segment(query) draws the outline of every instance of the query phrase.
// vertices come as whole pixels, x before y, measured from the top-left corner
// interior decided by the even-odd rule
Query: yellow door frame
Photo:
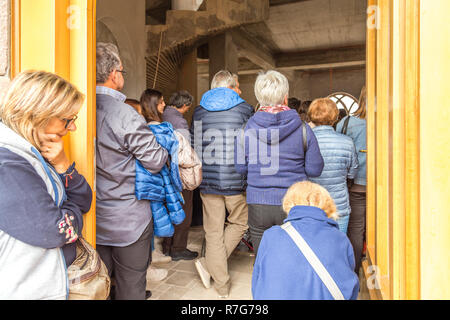
[[[22,71],[32,69],[49,71],[59,75],[77,86],[79,90],[85,94],[85,103],[78,115],[77,130],[69,134],[65,140],[65,149],[71,160],[76,162],[78,171],[84,176],[94,191],[93,200],[90,212],[85,215],[84,220],[83,236],[94,246],[96,237],[95,224],[95,138],[96,133],[95,124],[95,80],[96,68],[95,59],[96,35],[95,29],[96,0],[11,0],[11,76],[13,77]]]
[[[369,264],[376,266],[378,285],[377,297],[384,299],[450,299],[450,279],[446,274],[450,268],[450,218],[449,214],[450,199],[448,195],[450,170],[449,165],[450,145],[447,141],[450,136],[450,111],[445,102],[450,91],[450,62],[448,58],[450,54],[450,27],[446,16],[450,9],[450,2],[446,0],[427,1],[423,0],[368,0],[368,22],[372,21],[375,14],[378,22],[368,27],[367,34],[367,90],[368,94],[367,141],[368,148],[367,167],[367,243]],[[373,278],[373,274],[367,274],[367,262],[365,270],[367,279]]]

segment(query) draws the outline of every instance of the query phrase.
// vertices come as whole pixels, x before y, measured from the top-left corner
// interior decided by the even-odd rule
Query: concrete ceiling
[[[274,54],[281,53],[305,51],[338,47],[364,45],[366,36],[366,0],[317,0],[299,1],[280,4],[284,0],[279,0],[279,4],[270,7],[269,19],[264,22],[242,27],[251,37]]]
[[[367,0],[268,0],[270,5],[269,10],[269,18],[263,22],[244,25],[232,30],[233,40],[237,45],[240,58],[240,73],[254,73],[261,68],[266,69],[271,68],[297,70],[307,70],[361,66],[365,66],[366,20],[366,14]],[[147,24],[165,24],[165,12],[171,8],[171,0],[147,0]]]

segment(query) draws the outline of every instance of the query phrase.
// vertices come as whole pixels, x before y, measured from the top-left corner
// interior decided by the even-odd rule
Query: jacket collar
[[[333,127],[328,125],[320,125],[322,126],[317,126],[313,128],[313,131],[335,131]]]
[[[96,86],[96,94],[101,94],[108,95],[121,102],[125,102],[126,98],[126,96],[120,92],[116,90],[103,86]]]
[[[306,218],[310,218],[318,221],[322,221],[327,223],[339,229],[338,223],[333,220],[328,218],[325,212],[321,209],[317,207],[307,206],[294,206],[290,211],[288,217],[284,221],[284,223],[291,221],[300,220]]]
[[[219,87],[219,88],[211,89],[204,94],[200,103],[201,106],[208,111],[226,111],[244,102],[245,102],[236,92],[228,88]]]

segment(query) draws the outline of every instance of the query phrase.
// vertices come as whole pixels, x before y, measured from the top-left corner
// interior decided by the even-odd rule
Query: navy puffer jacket
[[[192,123],[191,134],[194,149],[202,160],[203,180],[200,186],[200,191],[203,193],[225,195],[236,195],[244,192],[246,188],[246,177],[236,172],[234,165],[234,140],[239,130],[243,129],[248,120],[254,113],[254,108],[243,100],[236,92],[228,88],[215,88],[205,93],[202,98],[200,105],[195,110]]]

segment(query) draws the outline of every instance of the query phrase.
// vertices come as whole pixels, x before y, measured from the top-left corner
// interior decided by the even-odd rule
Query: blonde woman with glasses
[[[68,290],[67,268],[76,258],[76,241],[81,234],[83,226],[83,214],[89,211],[93,192],[84,177],[77,172],[75,165],[70,163],[63,147],[63,137],[76,129],[75,120],[84,100],[84,95],[71,84],[57,75],[42,71],[25,71],[16,77],[5,92],[0,102],[0,278],[1,287],[0,299],[68,299]]]

